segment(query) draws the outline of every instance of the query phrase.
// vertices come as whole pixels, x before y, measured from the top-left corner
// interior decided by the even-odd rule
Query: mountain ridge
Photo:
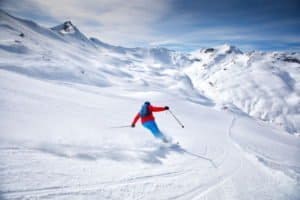
[[[38,78],[45,78],[50,80],[65,81],[95,85],[101,87],[107,87],[115,85],[125,88],[133,88],[141,85],[150,90],[162,90],[173,93],[182,97],[193,99],[208,97],[218,104],[223,105],[233,105],[253,117],[275,124],[289,132],[296,134],[300,132],[300,125],[299,121],[300,111],[298,107],[300,100],[299,70],[300,54],[296,52],[243,52],[236,47],[228,44],[215,47],[203,48],[191,53],[183,53],[161,47],[149,48],[129,48],[107,44],[96,38],[89,38],[76,27],[70,20],[51,28],[45,28],[31,21],[14,17],[0,10],[2,17],[0,21],[0,32],[5,40],[0,40],[0,51],[3,56],[0,68],[32,76]]]

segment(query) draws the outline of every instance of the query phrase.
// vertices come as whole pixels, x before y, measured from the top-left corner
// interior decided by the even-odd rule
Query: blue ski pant
[[[151,120],[153,121],[148,121],[142,124],[143,126],[149,130],[150,130],[154,137],[161,139],[164,139],[165,137],[161,132],[157,126],[158,125],[154,122],[156,121]]]

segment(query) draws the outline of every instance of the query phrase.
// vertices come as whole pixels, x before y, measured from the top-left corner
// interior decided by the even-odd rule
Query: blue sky
[[[300,51],[300,0],[229,0],[225,1],[209,0],[200,0],[196,1],[186,0],[132,0],[128,1],[120,0],[43,0],[0,0],[0,4],[1,8],[10,13],[17,16],[30,19],[44,26],[51,27],[70,19],[83,33],[90,37],[96,37],[103,41],[111,44],[131,47],[142,46],[161,46],[184,51],[189,51],[204,47],[209,47],[223,44],[225,43],[234,45],[245,51],[254,50],[277,50]]]

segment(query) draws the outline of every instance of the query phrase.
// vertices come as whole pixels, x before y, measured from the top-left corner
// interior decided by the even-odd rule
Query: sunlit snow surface
[[[291,133],[299,133],[299,66],[297,62],[298,54],[270,53],[254,53],[244,54],[234,47],[226,45],[209,50],[205,49],[188,55],[161,48],[147,49],[137,48],[133,49],[112,46],[95,39],[90,40],[75,27],[68,27],[69,32],[58,30],[59,26],[49,30],[30,22],[16,19],[0,11],[0,192],[0,199],[264,199],[300,199],[300,144],[299,137],[283,131],[282,126]],[[156,113],[156,120],[161,130],[180,145],[167,145],[155,140],[152,135],[139,124],[134,128],[115,128],[116,126],[129,125],[140,106],[147,99],[155,105],[168,105],[174,113],[185,125],[184,129],[180,127],[169,112]],[[276,122],[271,124],[257,119]]]

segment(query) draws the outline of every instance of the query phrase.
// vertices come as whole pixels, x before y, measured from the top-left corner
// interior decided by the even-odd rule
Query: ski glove
[[[131,127],[134,128],[135,126],[135,124],[131,124]]]
[[[163,107],[167,110],[169,110],[169,107],[167,106]]]

